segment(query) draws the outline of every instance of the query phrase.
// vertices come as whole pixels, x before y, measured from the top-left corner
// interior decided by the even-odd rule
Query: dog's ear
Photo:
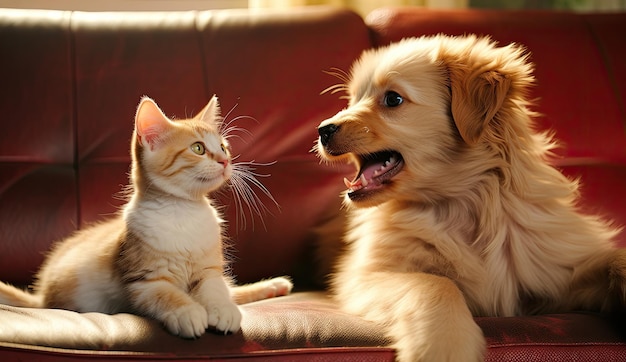
[[[511,88],[511,80],[507,75],[495,70],[476,72],[466,65],[448,64],[448,70],[451,94],[451,110],[452,116],[463,140],[470,145],[477,143],[489,123],[501,108]]]

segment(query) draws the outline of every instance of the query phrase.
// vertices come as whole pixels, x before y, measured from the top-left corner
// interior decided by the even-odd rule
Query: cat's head
[[[135,120],[135,131],[133,135],[132,155],[133,159],[132,179],[136,192],[151,191],[168,194],[187,199],[199,199],[223,185],[230,177],[232,173],[231,157],[226,139],[220,134],[220,124],[222,120],[217,96],[213,96],[204,109],[193,118],[177,120],[170,120],[151,98],[143,97],[137,109]]]

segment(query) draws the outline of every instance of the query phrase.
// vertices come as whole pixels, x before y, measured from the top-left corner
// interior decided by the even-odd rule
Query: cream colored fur
[[[531,67],[522,48],[514,44],[499,48],[491,39],[472,36],[455,37],[439,36],[408,39],[381,49],[366,51],[354,65],[346,84],[335,87],[349,92],[349,107],[320,124],[320,129],[333,124],[337,129],[324,144],[320,139],[317,149],[322,158],[331,161],[352,161],[359,167],[362,155],[393,149],[402,155],[404,166],[384,187],[354,201],[346,194],[348,221],[345,241],[347,250],[341,257],[331,278],[331,290],[344,309],[381,324],[394,341],[399,361],[481,361],[485,354],[485,339],[471,316],[511,316],[531,313],[564,311],[579,308],[607,311],[624,308],[626,287],[626,253],[612,245],[619,230],[596,216],[586,215],[579,206],[578,182],[564,176],[549,163],[554,142],[550,134],[536,132],[526,93],[533,80]],[[385,106],[384,97],[391,90],[403,97],[403,102],[395,107]]]

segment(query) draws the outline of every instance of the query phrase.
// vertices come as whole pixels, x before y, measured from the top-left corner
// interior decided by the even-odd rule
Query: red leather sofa
[[[332,8],[303,8],[286,12],[232,10],[189,12],[94,13],[3,9],[0,13],[0,280],[27,286],[51,243],[80,227],[114,213],[121,202],[115,195],[127,181],[129,143],[135,108],[142,94],[155,98],[168,115],[186,116],[199,111],[213,93],[218,95],[228,119],[250,115],[235,122],[252,133],[231,143],[240,160],[277,163],[258,169],[272,176],[262,179],[280,205],[279,210],[266,200],[271,212],[261,220],[248,217],[245,229],[227,192],[218,196],[229,221],[228,232],[234,243],[234,274],[241,283],[279,275],[292,275],[297,286],[293,295],[244,305],[242,331],[227,336],[208,333],[197,340],[185,340],[169,335],[156,321],[132,315],[81,314],[63,310],[36,310],[0,305],[0,361],[122,360],[392,361],[395,353],[377,326],[340,311],[319,285],[313,229],[338,207],[343,176],[353,170],[322,165],[310,150],[316,138],[316,125],[346,105],[337,95],[319,93],[338,81],[324,72],[334,67],[346,70],[362,50],[406,37],[443,32],[450,34],[475,33],[489,35],[503,44],[514,41],[526,45],[536,66],[537,85],[534,90],[541,127],[554,129],[564,145],[558,165],[566,174],[583,179],[582,195],[589,210],[601,212],[626,226],[626,15],[461,10],[438,11],[415,8],[378,9],[364,19],[347,10]],[[477,318],[489,344],[487,361],[626,361],[626,318],[586,312],[510,318]],[[620,244],[626,248],[626,233],[621,234]]]

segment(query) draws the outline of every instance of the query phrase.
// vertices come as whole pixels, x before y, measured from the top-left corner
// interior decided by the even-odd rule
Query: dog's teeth
[[[346,178],[344,178],[344,183],[347,188],[350,189],[352,188],[352,182]]]
[[[352,192],[357,191],[361,189],[365,186],[366,186],[368,182],[367,181],[362,174],[355,182],[351,181],[346,178],[344,178],[344,183],[348,190],[348,191]]]
[[[378,168],[378,169],[373,172],[373,177],[376,177],[382,174],[387,170],[385,166],[383,165]]]
[[[360,179],[362,186],[365,187],[368,185],[368,181],[367,180],[363,174],[361,174]]]

